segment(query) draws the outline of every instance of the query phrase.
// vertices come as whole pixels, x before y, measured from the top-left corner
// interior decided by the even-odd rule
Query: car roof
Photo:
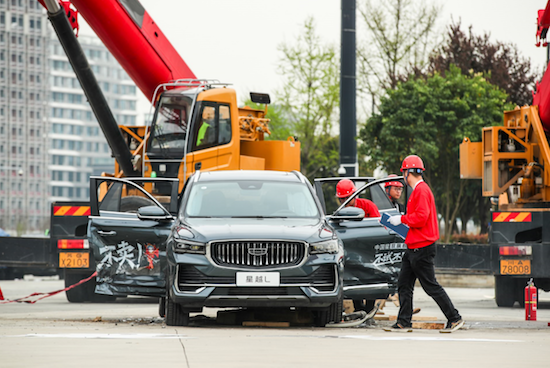
[[[297,172],[272,171],[270,170],[219,170],[221,171],[200,172],[196,180],[199,182],[210,181],[241,180],[271,181],[298,182],[305,180],[303,176]]]

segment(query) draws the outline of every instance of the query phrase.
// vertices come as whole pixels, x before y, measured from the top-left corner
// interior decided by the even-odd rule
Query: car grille
[[[294,242],[278,242],[252,241],[246,242],[232,241],[230,242],[215,242],[211,244],[211,255],[214,262],[220,265],[233,266],[238,266],[248,268],[262,268],[292,266],[301,263],[305,255],[306,248],[304,243]]]

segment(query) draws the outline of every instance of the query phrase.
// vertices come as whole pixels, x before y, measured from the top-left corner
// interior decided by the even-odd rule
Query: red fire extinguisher
[[[537,288],[534,286],[533,279],[530,279],[527,284],[525,288],[525,305],[526,321],[536,321],[537,305]]]

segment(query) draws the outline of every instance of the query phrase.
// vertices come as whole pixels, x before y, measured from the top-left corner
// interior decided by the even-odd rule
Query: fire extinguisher
[[[528,282],[525,288],[525,305],[526,321],[536,321],[537,305],[537,289],[534,285],[532,277]]]

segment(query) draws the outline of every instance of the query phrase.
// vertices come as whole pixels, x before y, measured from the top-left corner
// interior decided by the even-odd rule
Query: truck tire
[[[166,297],[162,297],[160,298],[159,299],[159,315],[162,319],[163,318],[166,316]]]
[[[498,307],[513,307],[514,304],[518,295],[517,287],[518,287],[515,279],[511,277],[507,276],[495,275],[495,287],[494,285],[495,297],[496,303]]]
[[[174,303],[168,296],[166,299],[166,309],[165,322],[167,326],[187,326],[189,323],[189,312],[184,312],[182,307],[179,303]]]
[[[67,299],[70,303],[81,303],[89,301],[90,299],[89,291],[90,287],[88,284],[93,282],[95,288],[95,280],[90,280],[83,284],[77,286],[65,292]],[[65,288],[75,284],[85,278],[91,276],[88,274],[86,274],[81,271],[77,271],[65,269],[64,274],[64,280]]]

